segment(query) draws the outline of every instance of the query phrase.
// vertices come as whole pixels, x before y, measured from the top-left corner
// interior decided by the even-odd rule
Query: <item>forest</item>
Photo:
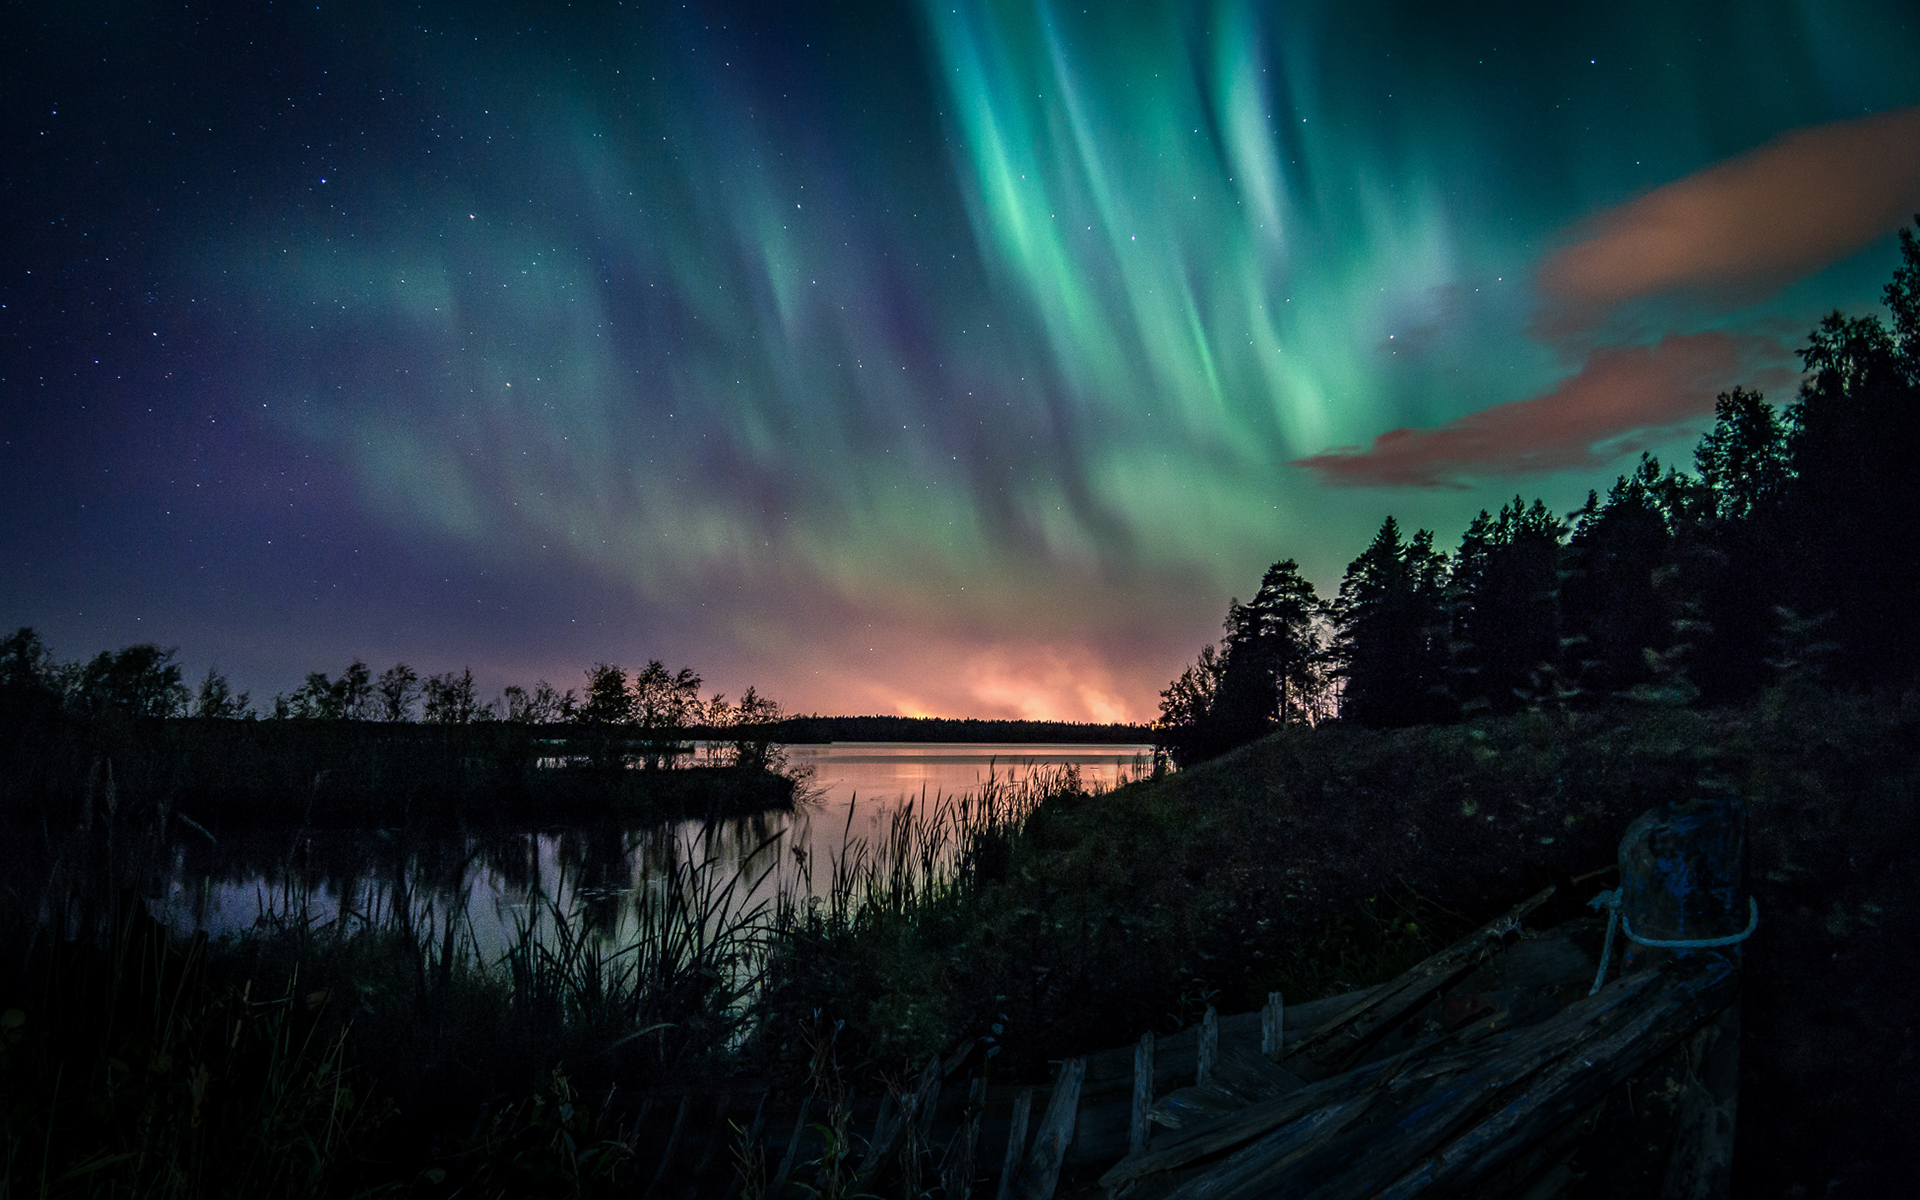
[[[1900,231],[1901,262],[1883,291],[1888,317],[1830,314],[1798,352],[1805,374],[1797,395],[1784,411],[1744,386],[1718,396],[1713,425],[1697,444],[1692,472],[1666,467],[1651,455],[1565,518],[1517,495],[1496,514],[1481,510],[1449,554],[1425,528],[1407,534],[1391,515],[1347,569],[1336,596],[1321,598],[1291,558],[1273,564],[1250,601],[1230,603],[1222,642],[1209,646],[1163,693],[1158,741],[1182,765],[1193,765],[1287,725],[1337,718],[1374,728],[1397,728],[1535,708],[1578,709],[1620,698],[1679,705],[1727,706],[1745,702],[1786,671],[1829,684],[1869,689],[1910,684],[1920,666],[1911,599],[1920,592],[1920,492],[1912,464],[1920,460],[1920,246],[1911,229]]]

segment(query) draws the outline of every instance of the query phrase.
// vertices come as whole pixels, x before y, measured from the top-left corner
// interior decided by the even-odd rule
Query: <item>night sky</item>
[[[729,694],[752,682],[796,710],[1136,720],[1275,559],[1294,556],[1326,594],[1389,511],[1451,547],[1474,512],[1524,491],[1565,513],[1647,450],[1685,466],[1718,391],[1743,382],[1790,400],[1797,345],[1826,310],[1870,311],[1896,261],[1893,231],[1920,207],[1920,14],[1911,3],[1545,4],[559,4],[11,4],[0,10],[0,506],[0,625],[34,625],[63,658],[144,640],[177,647],[190,676],[216,664],[259,699],[355,659],[573,687],[591,661],[688,663]]]

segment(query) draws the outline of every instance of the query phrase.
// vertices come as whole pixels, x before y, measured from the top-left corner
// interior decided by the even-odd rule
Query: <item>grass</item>
[[[645,1186],[662,1134],[635,1125],[640,1095],[757,1075],[786,1097],[816,1094],[815,1124],[794,1177],[822,1195],[848,1192],[863,1149],[846,1096],[905,1091],[928,1056],[974,1042],[973,1069],[1028,1082],[1050,1076],[1049,1061],[1188,1024],[1210,1003],[1227,1013],[1256,1006],[1273,989],[1296,1001],[1385,979],[1523,894],[1610,863],[1625,822],[1654,803],[1718,789],[1746,796],[1752,813],[1750,875],[1764,915],[1750,952],[1739,1164],[1752,1192],[1863,1188],[1897,1178],[1898,1116],[1919,1102],[1906,982],[1919,973],[1920,923],[1906,883],[1920,863],[1920,701],[1780,688],[1750,710],[1705,713],[1644,705],[1396,731],[1292,729],[1170,778],[1095,795],[1068,772],[900,806],[879,835],[816,863],[766,840],[745,876],[730,866],[714,829],[652,849],[654,887],[626,889],[626,843],[594,849],[589,832],[498,956],[485,956],[459,911],[474,862],[511,864],[516,854],[478,835],[452,855],[428,839],[373,861],[388,885],[315,921],[308,880],[295,878],[278,913],[242,938],[135,952],[110,897],[151,883],[181,833],[99,773],[68,817],[5,840],[6,962],[0,1021],[8,1083],[7,1194],[162,1194],[190,1179],[207,1194],[348,1194],[394,1184],[418,1193],[592,1195]],[[906,1141],[863,1187],[959,1193],[963,1148]],[[740,1152],[746,1195],[778,1165]],[[207,1030],[249,1030],[225,1052]],[[140,1019],[74,1019],[133,1006]],[[1559,900],[1570,916],[1597,884]]]

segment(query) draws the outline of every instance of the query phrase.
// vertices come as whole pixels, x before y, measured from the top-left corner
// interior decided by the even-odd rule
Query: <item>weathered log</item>
[[[1075,1137],[1068,1149],[1066,1168],[1089,1167],[1104,1170],[1130,1151],[1136,1043],[1088,1056],[1087,1082],[1083,1083]],[[1196,1067],[1198,1024],[1171,1035],[1155,1035],[1154,1095],[1160,1096],[1190,1084]],[[1216,1071],[1232,1051],[1243,1050],[1250,1055],[1258,1053],[1261,1014],[1257,1011],[1219,1017],[1220,1058],[1216,1062]],[[1284,1015],[1293,1034],[1313,1027],[1328,1015],[1348,1008],[1378,987],[1287,1007]],[[1158,1147],[1167,1136],[1166,1129],[1150,1130],[1150,1142]],[[1003,1099],[997,1110],[1002,1123],[1010,1101]]]
[[[1575,1117],[1731,1000],[1737,979],[1731,967],[1722,962],[1642,973],[1616,982],[1594,997],[1570,1006],[1565,1016],[1592,1007],[1594,1019],[1577,1024],[1559,1022],[1546,1036],[1521,1040],[1476,1075],[1464,1075],[1439,1090],[1433,1112],[1383,1137],[1381,1146],[1395,1149],[1355,1158],[1358,1169],[1311,1194],[1319,1200],[1356,1196],[1398,1200],[1432,1191],[1452,1192],[1469,1186]],[[1442,1126],[1459,1112],[1474,1113],[1507,1087],[1537,1074],[1531,1081],[1455,1138]],[[1570,1028],[1581,1033],[1542,1062],[1540,1054]],[[1612,993],[1621,1001],[1609,1006],[1594,1004]],[[1624,987],[1652,975],[1644,990]]]
[[[1307,1081],[1325,1079],[1353,1066],[1382,1034],[1427,1002],[1442,989],[1468,973],[1500,949],[1506,936],[1519,930],[1521,920],[1553,895],[1555,888],[1549,887],[1450,947],[1403,973],[1381,990],[1333,1017],[1300,1040],[1281,1062],[1285,1068]]]
[[[1072,1057],[1063,1063],[1044,1116],[1036,1131],[1033,1144],[1014,1184],[1013,1200],[1052,1200],[1067,1147],[1073,1136],[1081,1086],[1085,1075],[1085,1059]]]
[[[1266,1136],[1324,1106],[1389,1087],[1398,1096],[1429,1092],[1435,1085],[1474,1070],[1504,1073],[1509,1080],[1556,1057],[1612,1014],[1639,1001],[1655,979],[1651,973],[1620,981],[1537,1027],[1491,1035],[1461,1050],[1444,1042],[1421,1046],[1395,1059],[1371,1064],[1164,1137],[1147,1153],[1122,1159],[1101,1180],[1108,1187],[1177,1167]],[[1415,1052],[1426,1052],[1415,1062]]]
[[[1662,1189],[1662,1200],[1723,1200],[1728,1195],[1738,1099],[1738,1054],[1740,1030],[1740,1007],[1737,1000],[1694,1034],[1688,1047],[1687,1083],[1680,1102],[1678,1125]]]
[[[1170,1034],[1156,1034],[1155,1095],[1193,1083],[1197,1067],[1198,1023]],[[1133,1084],[1134,1042],[1088,1055],[1088,1073],[1082,1100],[1111,1093],[1117,1097],[1130,1096]],[[1285,1006],[1285,1039],[1290,1045],[1334,1015],[1348,1010],[1361,1001],[1385,989],[1382,984],[1318,1000]],[[1258,1050],[1262,1015],[1258,1010],[1218,1017],[1219,1049],[1244,1044]]]

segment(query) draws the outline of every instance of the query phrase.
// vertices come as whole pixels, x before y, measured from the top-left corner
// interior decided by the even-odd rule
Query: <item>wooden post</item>
[[[1011,1116],[1006,1151],[995,1200],[1011,1200],[1024,1149],[1033,1094],[1033,1088],[1024,1088],[1016,1095]]]
[[[731,1093],[722,1093],[718,1101],[714,1118],[712,1132],[708,1140],[706,1148],[694,1169],[694,1174],[696,1178],[706,1172],[720,1147],[727,1139],[727,1132],[729,1128],[727,1117],[730,1107]]]
[[[916,1096],[916,1103],[919,1136],[923,1142],[930,1140],[938,1108],[943,1075],[940,1058],[937,1052],[929,1061],[920,1078]]]
[[[1738,1048],[1740,1029],[1740,1003],[1736,1001],[1693,1034],[1688,1043],[1686,1081],[1678,1109],[1674,1141],[1661,1193],[1662,1200],[1725,1200],[1729,1192],[1738,1096]]]
[[[1282,1056],[1284,1044],[1283,1016],[1284,1008],[1282,995],[1278,992],[1270,992],[1265,1006],[1262,1011],[1261,1036],[1261,1053],[1270,1060],[1276,1061]]]
[[[1218,1020],[1215,1008],[1209,1005],[1205,1011],[1197,1032],[1198,1041],[1197,1054],[1197,1073],[1196,1086],[1204,1087],[1210,1082],[1218,1047]]]
[[[679,1143],[687,1114],[690,1106],[691,1095],[683,1094],[669,1138],[653,1178],[643,1195],[643,1199],[652,1195],[665,1177]]]
[[[793,1167],[812,1101],[812,1095],[803,1098],[790,1138],[775,1176],[767,1191],[770,1196],[779,1195]]]
[[[1151,1131],[1150,1114],[1154,1098],[1154,1076],[1155,1036],[1149,1031],[1141,1036],[1135,1051],[1133,1088],[1128,1153],[1139,1153],[1147,1148]]]
[[[1077,1122],[1079,1095],[1086,1071],[1086,1058],[1070,1058],[1063,1063],[1044,1116],[1035,1134],[1034,1141],[1018,1179],[1013,1200],[1052,1200],[1066,1151],[1072,1140]]]

